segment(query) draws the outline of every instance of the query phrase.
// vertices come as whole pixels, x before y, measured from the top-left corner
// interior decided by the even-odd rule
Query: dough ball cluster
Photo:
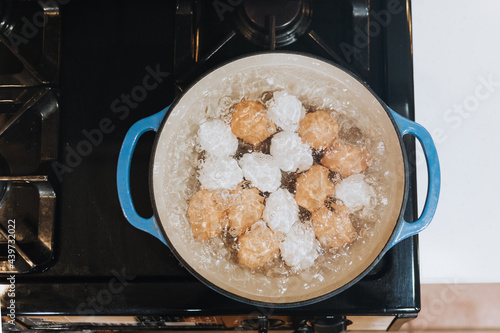
[[[371,166],[372,159],[367,149],[360,145],[350,145],[339,138],[340,128],[335,113],[320,109],[307,113],[299,99],[285,91],[276,91],[266,105],[258,101],[243,100],[232,106],[230,124],[218,119],[207,120],[200,125],[197,139],[198,147],[205,155],[198,172],[199,189],[189,201],[188,214],[194,239],[204,241],[221,235],[233,237],[237,246],[237,259],[240,264],[252,268],[264,266],[280,259],[294,271],[306,269],[312,266],[324,248],[338,248],[355,241],[359,236],[350,219],[350,213],[375,203],[375,191],[365,180],[364,172]],[[283,179],[297,179],[291,189]],[[309,215],[299,214],[301,209],[309,211]]]

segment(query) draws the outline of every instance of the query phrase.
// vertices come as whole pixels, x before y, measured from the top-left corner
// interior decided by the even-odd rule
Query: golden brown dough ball
[[[232,236],[238,236],[242,234],[256,222],[260,220],[262,216],[265,207],[264,202],[264,197],[261,196],[258,189],[254,187],[254,188],[238,189],[231,191],[232,202],[227,212],[228,213],[230,232]]]
[[[344,178],[354,174],[364,172],[371,164],[372,158],[368,151],[365,147],[358,147],[343,143],[336,139],[332,147],[328,148],[321,160],[321,164],[327,167],[332,171],[337,172]]]
[[[335,211],[330,210],[325,206],[312,213],[311,220],[317,238],[322,245],[326,247],[339,247],[351,243],[356,240],[358,235],[351,222],[348,214],[347,207],[338,205],[331,204]]]
[[[267,116],[267,111],[264,105],[257,101],[249,101],[243,100],[235,105],[233,115],[232,113],[231,128],[232,132],[238,137],[251,144],[255,145],[263,141],[276,132],[276,126]]]
[[[253,268],[261,266],[275,259],[279,254],[279,246],[280,242],[276,239],[272,230],[266,226],[265,222],[260,221],[254,224],[251,229],[239,238],[239,248],[237,256],[238,256],[239,263],[248,267]]]
[[[312,212],[324,205],[326,199],[330,196],[334,196],[335,192],[335,186],[329,178],[329,170],[321,165],[313,165],[310,169],[297,178],[295,199],[297,204]]]
[[[339,125],[333,114],[319,109],[318,111],[306,114],[300,123],[299,134],[303,140],[313,148],[318,149],[324,149],[330,146],[338,136],[339,130]]]
[[[217,201],[213,191],[202,189],[193,195],[189,202],[188,215],[191,225],[194,239],[202,241],[215,237],[222,231],[224,226],[226,215],[223,204],[222,204]]]

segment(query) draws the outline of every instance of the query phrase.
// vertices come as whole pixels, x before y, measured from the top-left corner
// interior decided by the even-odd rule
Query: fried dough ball
[[[278,126],[285,131],[290,132],[296,132],[299,126],[300,121],[305,117],[305,109],[299,99],[295,96],[289,94],[285,91],[277,91],[273,93],[273,99],[268,102],[269,112],[269,116],[274,122]]]
[[[298,269],[306,269],[313,265],[315,260],[319,255],[319,245],[318,240],[316,240],[315,234],[311,224],[298,222],[293,225],[290,231],[284,240],[280,245],[280,250],[282,258],[288,266]]]
[[[229,221],[230,232],[232,236],[236,237],[242,234],[256,222],[260,220],[265,208],[264,201],[264,197],[261,196],[258,189],[254,187],[245,189],[239,188],[231,192],[232,201],[227,212]]]
[[[259,152],[254,152],[243,155],[240,159],[239,162],[245,179],[251,181],[253,185],[263,192],[274,192],[280,187],[282,175],[279,167],[273,157],[273,156]]]
[[[236,160],[230,157],[223,157],[219,158],[209,157],[203,163],[199,171],[199,175],[198,179],[203,187],[210,190],[229,189],[234,189],[243,179],[243,173]]]
[[[326,150],[324,155],[321,160],[321,164],[327,167],[332,171],[337,172],[344,178],[348,177],[351,175],[364,172],[371,164],[372,158],[368,151],[365,147],[358,147],[343,143],[338,140],[336,140],[331,147]]]
[[[226,214],[224,209],[224,205],[217,201],[217,197],[213,191],[202,189],[193,195],[189,202],[188,215],[191,225],[194,239],[202,241],[215,237],[222,231],[225,222]]]
[[[299,176],[296,185],[296,192],[295,199],[298,205],[312,212],[324,205],[326,199],[330,196],[334,196],[335,192],[335,186],[329,178],[329,170],[321,165],[313,165],[308,171]]]
[[[311,217],[311,221],[314,228],[315,234],[321,244],[326,247],[334,248],[343,246],[345,244],[349,244],[356,240],[358,235],[351,222],[348,213],[347,207],[334,204],[330,206],[336,211],[331,211],[325,206],[314,212]]]
[[[276,132],[276,126],[267,116],[267,111],[264,105],[257,101],[249,101],[243,100],[235,105],[233,115],[232,113],[231,128],[232,132],[238,137],[242,139],[246,142],[255,145],[263,141]]]
[[[303,140],[313,148],[318,149],[324,149],[330,146],[338,136],[339,132],[339,126],[333,114],[319,109],[318,111],[306,114],[300,123],[299,134]]]
[[[374,188],[365,181],[365,174],[354,174],[344,179],[336,185],[336,198],[341,200],[343,204],[353,212],[365,208],[369,209],[374,207],[376,203],[376,194]]]
[[[259,221],[252,226],[252,228],[239,238],[239,248],[237,256],[238,256],[239,263],[248,267],[253,268],[261,266],[271,261],[279,255],[279,242],[274,235],[273,231],[266,226],[265,222]]]
[[[229,125],[219,119],[207,121],[200,125],[198,132],[197,140],[201,148],[207,152],[210,155],[217,157],[233,156],[235,154],[238,147],[238,141],[235,135],[233,134]]]
[[[283,232],[286,236],[293,224],[299,221],[299,208],[292,194],[287,189],[279,189],[270,194],[266,200],[266,204],[263,215],[263,219],[274,232]]]
[[[273,136],[271,143],[270,152],[280,169],[286,172],[302,172],[307,170],[313,165],[312,149],[307,144],[303,143],[298,134],[283,131]]]

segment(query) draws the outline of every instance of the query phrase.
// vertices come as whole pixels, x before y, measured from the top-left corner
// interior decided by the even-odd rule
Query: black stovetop
[[[193,13],[176,7],[175,1],[85,1],[73,0],[61,6],[62,26],[60,92],[59,163],[68,167],[51,171],[50,178],[56,193],[54,256],[46,271],[16,275],[16,298],[17,314],[120,315],[240,314],[254,312],[292,315],[297,314],[331,315],[340,314],[395,314],[416,313],[420,306],[417,237],[406,239],[390,250],[370,274],[349,289],[332,298],[313,305],[290,309],[261,309],[228,299],[200,283],[181,266],[166,246],[157,239],[132,227],[123,216],[118,200],[116,185],[116,166],[121,143],[130,126],[139,120],[155,113],[171,103],[177,93],[193,79],[208,69],[234,57],[268,49],[245,39],[237,29],[232,33],[237,10],[223,1],[200,1]],[[406,9],[409,4],[405,1],[394,1],[403,10],[391,15],[389,24],[379,23],[376,31],[373,14],[385,10],[386,1],[326,1],[312,1],[312,21],[304,33],[293,43],[276,49],[307,52],[341,64],[358,75],[393,109],[410,119],[414,118],[411,40],[411,19]],[[148,191],[149,158],[155,134],[147,133],[140,140],[132,162],[132,194],[138,212],[147,218],[152,214]],[[158,79],[159,84],[140,100],[127,100],[137,86],[143,85],[143,79],[152,69],[170,73]],[[96,136],[89,153],[79,159],[72,155],[84,141],[90,141],[89,134],[99,130],[103,119],[109,119],[107,130]],[[415,175],[412,170],[406,219],[411,220],[416,216]],[[366,46],[357,32],[371,22],[373,28]],[[194,36],[199,29],[199,41],[184,38],[190,37],[187,22],[193,22]],[[411,160],[414,144],[411,139],[404,139]],[[223,13],[215,6],[221,2],[226,4]],[[218,44],[221,49],[212,53]],[[190,5],[192,1],[178,1]]]

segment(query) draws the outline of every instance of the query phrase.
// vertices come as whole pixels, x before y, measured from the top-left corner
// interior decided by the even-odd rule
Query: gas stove
[[[175,2],[142,1],[140,6],[130,1],[95,2],[74,0],[30,1],[0,1],[1,60],[0,77],[0,281],[3,326],[7,329],[94,329],[249,330],[319,331],[333,328],[394,330],[418,314],[420,306],[418,259],[418,238],[414,236],[394,246],[368,275],[349,289],[325,301],[297,308],[260,308],[226,298],[199,282],[184,269],[161,241],[131,226],[124,217],[119,204],[116,187],[116,165],[122,141],[132,124],[161,110],[205,72],[233,58],[254,52],[280,50],[305,52],[339,64],[358,75],[395,111],[410,119],[414,119],[410,2],[401,0],[284,1],[215,0],[211,1],[179,0]],[[133,157],[131,169],[131,192],[137,212],[146,218],[153,214],[148,189],[149,160],[155,133],[146,133],[139,141]],[[411,169],[409,195],[405,218],[412,221],[416,216],[415,172]],[[405,138],[405,147],[411,162],[415,152],[413,139]]]

